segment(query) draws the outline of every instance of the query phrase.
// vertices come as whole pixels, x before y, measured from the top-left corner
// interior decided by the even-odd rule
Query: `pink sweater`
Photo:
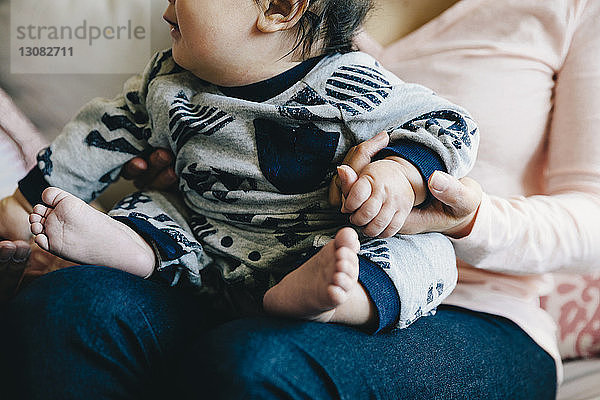
[[[539,307],[539,296],[552,289],[551,270],[588,271],[600,269],[600,0],[462,0],[441,15],[415,32],[384,48],[365,35],[358,40],[359,47],[377,57],[386,67],[406,81],[421,83],[433,89],[440,95],[467,108],[480,126],[481,136],[479,156],[471,176],[480,182],[485,192],[473,231],[468,237],[453,241],[461,263],[459,285],[446,303],[504,316],[518,324],[557,361],[559,381],[563,375],[556,342],[554,321]]]

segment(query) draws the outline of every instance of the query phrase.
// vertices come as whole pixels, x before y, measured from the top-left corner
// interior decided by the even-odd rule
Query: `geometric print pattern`
[[[364,257],[371,261],[379,266],[384,269],[390,269],[390,251],[385,240],[375,239],[361,244],[361,245],[359,254]]]
[[[438,137],[446,135],[452,139],[452,145],[457,149],[461,149],[463,144],[470,149],[472,144],[471,137],[477,133],[477,127],[473,120],[452,110],[437,110],[420,116],[409,121],[399,127],[412,132],[416,132],[420,129],[424,129],[430,132],[437,134]]]
[[[221,129],[234,120],[233,117],[215,107],[204,106],[200,104],[194,105],[189,101],[183,92],[180,92],[171,105],[169,112],[170,121],[169,125],[172,139],[176,144],[178,152],[184,144],[194,136],[200,134],[210,136]]]
[[[365,112],[369,112],[381,104],[383,100],[389,96],[392,90],[391,84],[381,72],[366,66],[354,64],[352,65],[339,67],[327,81],[325,87],[327,96],[329,96],[329,102],[334,105],[353,116]]]

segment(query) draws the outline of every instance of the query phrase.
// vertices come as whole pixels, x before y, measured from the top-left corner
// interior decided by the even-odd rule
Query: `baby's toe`
[[[341,248],[336,251],[335,256],[336,261],[335,266],[336,272],[343,272],[347,274],[352,278],[357,279],[359,270],[358,261],[358,255],[354,252],[348,248]]]
[[[35,239],[34,239],[36,244],[41,248],[47,251],[49,251],[49,246],[48,237],[44,234],[36,234]]]
[[[334,241],[335,239],[335,245],[337,249],[346,247],[350,249],[355,252],[358,252],[360,249],[360,243],[358,237],[358,235],[355,230],[349,227],[345,227],[340,230],[336,235]]]
[[[44,231],[44,227],[42,223],[38,222],[33,222],[32,224],[31,222],[30,230],[32,234],[37,235],[41,234]]]
[[[341,272],[337,272],[339,273],[334,274],[332,278],[332,284],[339,287],[345,291],[346,292],[351,290],[352,288],[356,283],[356,281],[351,278],[348,274]]]
[[[44,217],[42,215],[35,213],[33,213],[29,215],[29,220],[30,224],[37,223],[42,223],[42,221]]]
[[[348,296],[348,292],[336,285],[329,285],[327,289],[327,292],[331,302],[332,302],[334,306],[336,306],[343,303],[347,300]]]
[[[70,195],[69,193],[61,189],[54,187],[47,187],[42,193],[41,197],[44,203],[52,207],[53,207],[65,197]]]
[[[42,217],[46,216],[47,212],[48,212],[49,208],[41,204],[38,204],[33,207],[33,214],[30,215],[38,215],[41,217]]]

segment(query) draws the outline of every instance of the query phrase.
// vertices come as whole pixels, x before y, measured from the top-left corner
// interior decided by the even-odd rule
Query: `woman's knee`
[[[133,398],[159,385],[161,379],[154,379],[171,367],[171,357],[177,351],[190,328],[178,292],[167,287],[114,269],[94,266],[78,266],[54,272],[35,280],[9,304],[6,315],[5,341],[2,345],[6,359],[14,372],[14,380],[21,387],[31,387],[34,392],[39,385],[52,385],[58,393],[96,390],[97,397],[118,397]],[[83,380],[76,377],[84,375],[88,378]]]
[[[8,306],[8,320],[17,323],[24,323],[30,326],[37,325],[42,321],[51,322],[58,329],[76,324],[80,325],[85,321],[107,322],[114,315],[125,315],[133,308],[128,306],[133,299],[137,278],[123,272],[109,268],[93,266],[78,266],[56,271],[40,278],[33,282],[20,293]]]
[[[75,343],[92,343],[99,340],[118,342],[121,338],[123,342],[131,335],[142,341],[148,339],[154,344],[160,345],[181,334],[186,316],[184,309],[185,303],[175,291],[163,285],[149,281],[115,269],[95,266],[77,266],[53,272],[34,281],[26,288],[8,305],[5,322],[13,337],[14,341],[28,347],[35,342],[44,342],[49,348],[71,345]]]

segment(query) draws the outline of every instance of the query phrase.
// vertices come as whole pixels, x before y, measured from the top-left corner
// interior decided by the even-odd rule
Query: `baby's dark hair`
[[[308,7],[295,27],[295,37],[294,46],[290,53],[298,52],[303,59],[310,56],[349,52],[353,50],[353,39],[364,21],[368,13],[373,6],[373,0],[297,0],[309,2]]]
[[[308,8],[298,23],[294,50],[299,49],[303,58],[311,55],[318,55],[349,52],[353,50],[353,39],[364,21],[368,13],[373,6],[373,0],[310,0]],[[318,44],[321,48],[313,48]]]

